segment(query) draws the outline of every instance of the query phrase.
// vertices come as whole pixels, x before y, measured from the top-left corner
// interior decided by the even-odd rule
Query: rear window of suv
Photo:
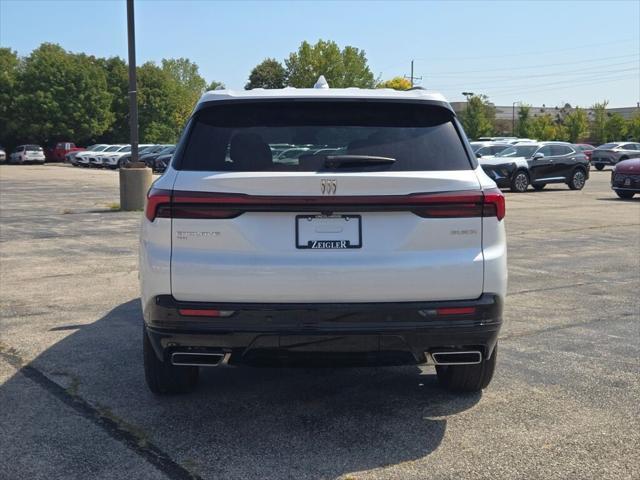
[[[190,122],[182,154],[176,160],[176,168],[184,170],[211,171],[322,171],[336,166],[328,166],[327,157],[355,156],[391,158],[395,161],[375,165],[365,162],[350,163],[349,170],[432,171],[471,169],[473,165],[456,126],[454,115],[443,107],[408,103],[373,102],[289,101],[285,102],[241,102],[213,105],[197,112]]]

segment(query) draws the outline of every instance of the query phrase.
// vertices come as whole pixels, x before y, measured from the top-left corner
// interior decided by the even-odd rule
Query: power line
[[[409,77],[405,76],[403,77],[410,80],[411,86],[412,88],[414,85],[414,80],[422,80],[422,76],[418,77],[415,77],[414,74],[414,60],[411,60],[411,73]]]
[[[454,88],[460,87],[469,88],[478,88],[484,86],[500,86],[506,88],[516,88],[520,85],[508,85],[512,82],[525,81],[530,78],[555,77],[566,77],[552,83],[561,82],[572,82],[576,80],[588,79],[597,76],[607,75],[638,70],[640,67],[636,66],[631,68],[609,69],[605,72],[594,72],[590,74],[584,73],[576,73],[572,74],[564,73],[559,73],[514,77],[507,79],[500,80],[494,79],[495,80],[484,79],[477,82],[473,80],[469,80],[465,82],[451,84],[446,82],[447,87]],[[442,83],[446,80],[441,80],[437,83]],[[523,89],[528,85],[522,85]]]

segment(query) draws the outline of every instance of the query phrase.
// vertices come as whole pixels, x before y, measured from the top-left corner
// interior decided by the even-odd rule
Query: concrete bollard
[[[120,187],[120,208],[124,211],[144,210],[146,199],[147,193],[152,183],[152,173],[151,169],[145,166],[144,163],[139,162],[136,164],[132,164],[120,169],[119,173]]]

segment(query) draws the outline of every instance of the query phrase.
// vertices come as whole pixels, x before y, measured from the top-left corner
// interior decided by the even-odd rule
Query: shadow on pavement
[[[82,327],[44,352],[26,368],[35,368],[66,388],[67,395],[81,399],[98,414],[110,418],[143,446],[146,442],[189,471],[204,478],[333,478],[349,472],[361,471],[422,458],[435,450],[444,438],[448,416],[470,408],[478,402],[481,395],[452,395],[441,389],[432,371],[426,374],[416,367],[321,369],[285,369],[234,367],[208,369],[202,372],[199,387],[194,393],[182,396],[154,397],[144,385],[141,348],[142,320],[139,299],[120,304],[96,322]],[[0,387],[0,398],[16,397],[23,383],[16,375]],[[61,444],[71,440],[60,437]]]

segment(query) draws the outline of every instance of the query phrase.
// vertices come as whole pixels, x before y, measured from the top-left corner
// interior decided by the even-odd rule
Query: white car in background
[[[95,155],[90,156],[90,166],[95,167],[102,167],[106,159],[112,155],[120,153],[122,154],[127,153],[130,149],[130,145],[122,144],[117,144],[119,145],[114,145]]]
[[[101,156],[101,166],[104,168],[111,168],[113,169],[121,167],[121,159],[127,155],[131,153],[131,145],[126,145],[125,147],[115,152],[107,154]],[[148,147],[152,146],[152,144],[140,144],[139,149]]]
[[[97,144],[89,147],[86,150],[78,152],[74,152],[73,156],[70,154],[67,155],[71,164],[75,166],[82,165],[82,164],[87,165],[89,164],[89,157],[105,150],[111,146],[107,144]]]
[[[10,156],[10,163],[17,163],[21,164],[28,163],[38,163],[45,164],[45,155],[41,146],[35,145],[19,145]]]
[[[0,162],[5,162],[6,160],[6,153],[4,149],[5,148],[0,147]]]

